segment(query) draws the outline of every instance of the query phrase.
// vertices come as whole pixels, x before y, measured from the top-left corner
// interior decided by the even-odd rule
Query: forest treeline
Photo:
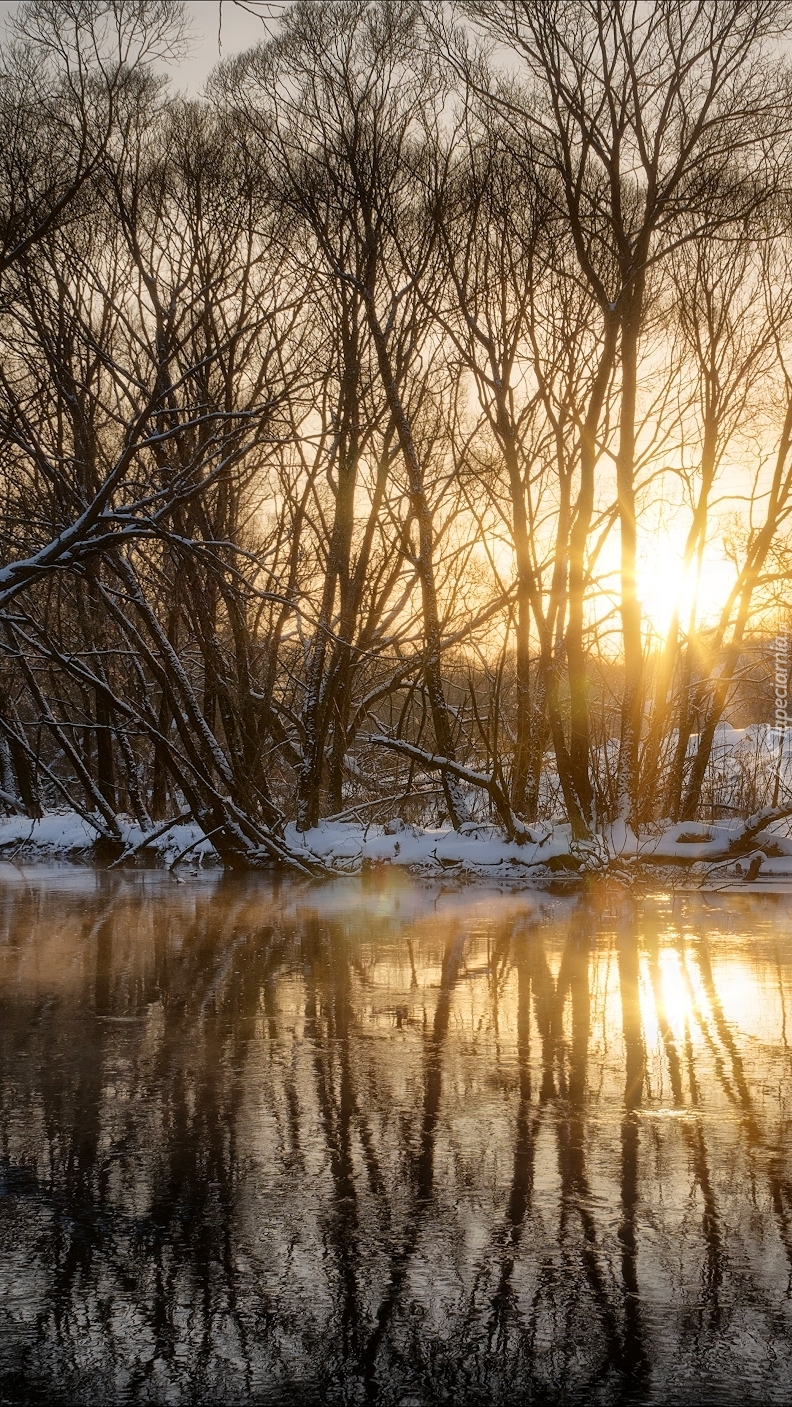
[[[288,822],[305,832],[326,816],[494,822],[516,841],[564,816],[578,848],[618,818],[637,828],[698,818],[718,730],[758,656],[749,646],[784,625],[792,483],[792,95],[788,60],[792,5],[771,0],[470,0],[436,5],[398,0],[295,0],[262,26],[262,44],[217,66],[202,98],[176,96],[161,74],[186,41],[182,9],[168,0],[31,0],[19,7],[2,48],[0,175],[0,805],[35,818],[52,805],[76,809],[116,846],[129,815],[150,835],[182,816],[197,820],[229,866],[293,856]],[[642,606],[641,575],[659,554],[670,609],[662,627]],[[780,768],[757,804],[790,811]],[[706,588],[713,555],[729,571],[715,607]]]

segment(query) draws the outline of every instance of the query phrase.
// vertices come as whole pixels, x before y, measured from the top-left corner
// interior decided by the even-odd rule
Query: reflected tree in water
[[[648,905],[611,912],[594,901],[565,901],[549,916],[518,898],[485,905],[360,885],[328,908],[311,887],[269,891],[235,878],[202,886],[97,877],[94,890],[47,891],[23,880],[4,889],[0,911],[2,1108],[0,1380],[6,1398],[49,1401],[398,1402],[651,1402],[676,1378],[722,1397],[765,1402],[789,1376],[790,1186],[786,1159],[788,1050],[780,1038],[790,973],[788,951],[774,934],[748,954],[727,935],[716,951],[700,926]],[[756,994],[758,1027],[735,1021],[734,982]]]

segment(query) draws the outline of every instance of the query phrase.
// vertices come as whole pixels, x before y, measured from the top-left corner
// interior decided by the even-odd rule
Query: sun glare
[[[704,560],[699,577],[695,564],[685,572],[679,556],[669,548],[658,544],[658,551],[638,567],[638,591],[648,627],[662,639],[667,635],[674,612],[678,612],[681,629],[686,629],[694,604],[696,608],[696,620],[699,625],[714,624],[727,599],[735,578],[733,565],[723,557],[715,556]]]

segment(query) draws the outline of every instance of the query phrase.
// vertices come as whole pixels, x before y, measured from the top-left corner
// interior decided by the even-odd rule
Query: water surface
[[[609,894],[562,900],[359,880],[327,886],[108,874],[5,866],[0,872],[0,1403],[214,1403],[333,1404],[790,1403],[792,1399],[792,1167],[791,1163],[792,909],[785,899],[629,900]]]

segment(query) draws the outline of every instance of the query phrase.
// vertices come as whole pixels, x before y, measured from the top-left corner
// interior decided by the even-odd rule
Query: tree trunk
[[[643,274],[634,275],[622,324],[621,341],[621,373],[620,436],[617,460],[618,507],[621,538],[621,611],[624,663],[624,687],[621,712],[621,731],[617,783],[617,801],[619,816],[635,822],[638,794],[638,762],[643,713],[643,654],[641,634],[641,610],[637,592],[636,569],[637,542],[635,492],[635,433],[638,341],[643,303]]]
[[[424,637],[423,672],[438,754],[456,760],[450,717],[442,685],[441,664],[441,633],[437,601],[433,554],[434,545],[432,515],[426,495],[422,470],[413,439],[411,427],[403,406],[391,365],[385,336],[375,313],[373,299],[368,296],[367,310],[381,378],[408,475],[412,510],[418,526],[418,573],[421,591]],[[470,819],[469,809],[457,780],[444,771],[442,775],[443,789],[452,825],[457,829]]]
[[[594,483],[597,452],[596,437],[615,354],[617,325],[613,316],[606,319],[604,342],[585,420],[580,435],[580,488],[570,535],[569,556],[569,597],[568,620],[565,638],[570,699],[570,725],[569,764],[571,784],[574,789],[584,834],[588,834],[593,823],[593,793],[590,774],[590,724],[588,694],[588,664],[584,643],[584,614],[586,575],[586,554],[594,503]]]

